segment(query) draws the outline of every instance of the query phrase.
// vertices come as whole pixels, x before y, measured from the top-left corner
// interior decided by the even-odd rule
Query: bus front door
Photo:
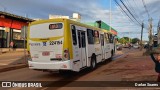
[[[82,63],[82,67],[88,66],[87,65],[87,63],[86,54],[87,56],[86,51],[86,38],[85,34],[87,34],[83,31],[78,31],[78,35],[79,47],[79,53],[80,59]]]

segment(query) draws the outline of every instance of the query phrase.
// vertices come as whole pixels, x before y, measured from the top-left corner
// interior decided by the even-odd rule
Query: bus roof
[[[59,18],[55,19],[51,19],[41,20],[35,21],[30,23],[30,26],[44,23],[55,22],[63,22],[68,21],[70,23],[75,24],[81,26],[87,27],[87,28],[100,31],[112,34],[111,32],[104,29],[103,29],[96,27],[92,26],[82,23],[74,21],[69,19],[62,18]]]

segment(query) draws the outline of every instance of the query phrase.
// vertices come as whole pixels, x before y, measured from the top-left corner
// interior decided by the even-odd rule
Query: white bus
[[[49,20],[43,20],[32,22],[29,26],[27,41],[27,48],[30,58],[28,59],[29,67],[30,69],[39,70],[46,70],[50,71],[55,70],[69,70],[78,72],[79,71],[84,68],[89,67],[93,69],[96,67],[97,63],[104,61],[110,58],[114,55],[114,51],[115,47],[113,35],[105,30],[91,26],[86,25],[78,22],[67,19],[51,19]]]

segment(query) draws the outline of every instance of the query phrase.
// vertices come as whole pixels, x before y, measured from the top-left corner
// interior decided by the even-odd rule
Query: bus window
[[[109,38],[108,34],[105,34],[105,38],[106,44],[109,43]]]
[[[81,35],[82,39],[81,37],[82,41],[82,48],[85,48],[86,46],[86,41],[85,36],[85,32],[81,32]]]
[[[101,46],[104,46],[104,36],[105,35],[101,34]]]
[[[81,37],[80,39],[81,36],[79,30],[78,32],[78,36],[79,48],[81,48]]]
[[[113,38],[112,34],[108,34],[109,39],[109,43],[113,43]]]
[[[95,43],[95,44],[99,44],[100,43],[99,36],[99,32],[98,31],[94,31]]]
[[[87,29],[87,34],[88,40],[88,44],[94,44],[94,39],[93,30],[89,29]]]
[[[72,35],[73,45],[77,45],[76,33],[76,29],[74,25],[71,26],[72,31]]]

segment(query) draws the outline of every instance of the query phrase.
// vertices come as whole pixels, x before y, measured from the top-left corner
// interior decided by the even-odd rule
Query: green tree
[[[129,37],[123,37],[126,41],[128,43],[130,39]]]
[[[119,39],[119,42],[123,44],[129,43],[130,40],[132,40],[128,37],[123,37]]]
[[[140,41],[140,39],[138,38],[133,38],[132,40],[132,44],[134,44]]]

